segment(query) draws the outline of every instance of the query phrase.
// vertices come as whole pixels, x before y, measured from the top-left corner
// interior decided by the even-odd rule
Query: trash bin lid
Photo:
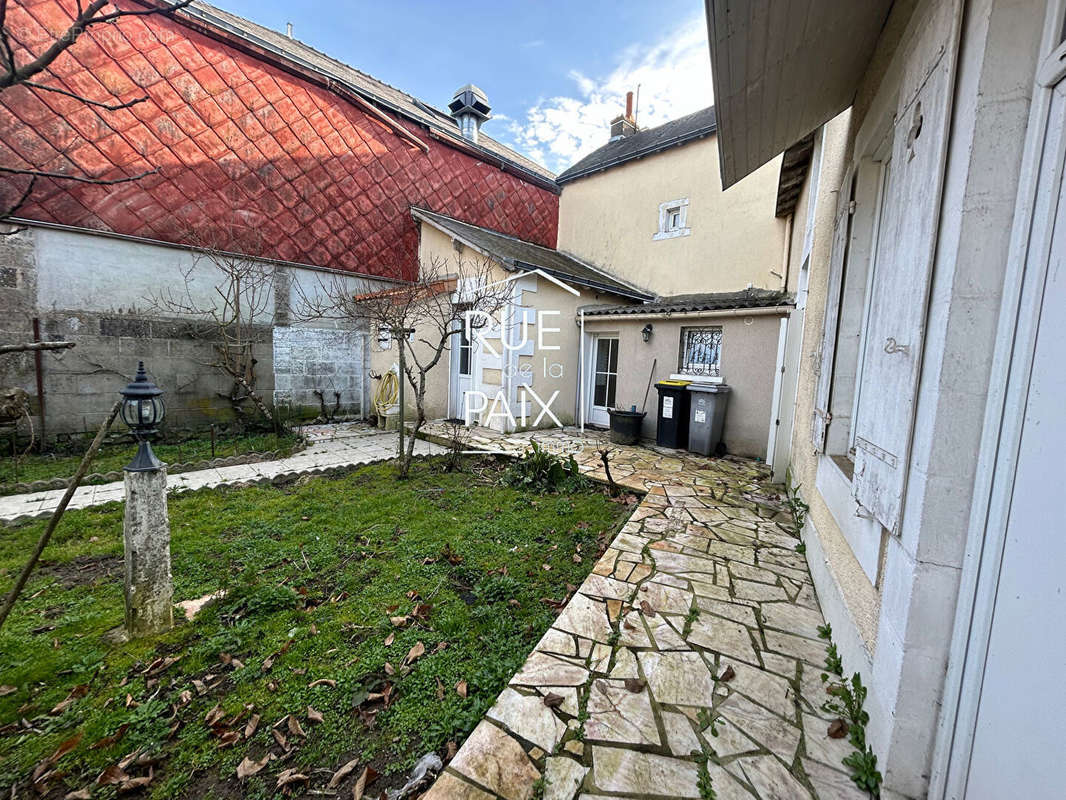
[[[691,382],[686,380],[663,380],[656,383],[657,387],[661,386],[668,387],[676,387],[680,388],[688,386]]]
[[[694,392],[721,393],[727,393],[731,391],[731,387],[725,384],[690,383],[687,387],[687,391]]]

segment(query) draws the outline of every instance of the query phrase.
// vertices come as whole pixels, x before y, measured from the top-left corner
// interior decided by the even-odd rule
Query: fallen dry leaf
[[[395,638],[395,633],[391,632],[386,638],[383,643],[385,647],[391,646]]]
[[[402,627],[406,625],[410,618],[406,616],[398,616],[390,617],[390,623],[395,627]]]
[[[272,735],[276,742],[284,751],[288,752],[290,750],[287,739],[281,732],[276,729],[271,730]]]
[[[90,750],[100,749],[112,746],[121,739],[129,727],[129,723],[124,723],[118,727],[114,733],[108,736],[102,738],[89,747]]]
[[[422,641],[418,641],[409,651],[403,662],[403,665],[409,665],[422,656],[425,652],[425,647]]]
[[[117,765],[111,765],[104,770],[97,778],[95,782],[97,786],[115,785],[129,779],[129,777],[122,768]]]
[[[395,669],[390,662],[385,662],[384,666],[384,670],[387,675],[391,676],[395,675]]]
[[[222,709],[220,704],[216,704],[205,716],[205,724],[209,726],[213,726],[225,716],[225,713]]]
[[[63,800],[90,800],[91,796],[91,789],[87,787],[81,789],[69,792],[64,796]]]
[[[436,679],[436,694],[437,700],[443,700],[445,696],[445,686],[438,676]]]
[[[732,680],[736,675],[734,668],[730,665],[728,665],[719,677],[718,680],[722,682],[728,682]]]
[[[352,759],[337,770],[332,777],[328,784],[328,788],[334,789],[355,769],[358,764],[358,759]]]
[[[455,686],[455,690],[460,697],[466,698],[468,693],[468,687],[466,679],[461,679]]]
[[[353,800],[362,800],[366,787],[375,781],[379,774],[372,767],[365,767],[353,789]]]
[[[849,728],[846,722],[842,719],[835,719],[828,727],[827,732],[828,738],[839,739],[843,738],[847,735]]]
[[[338,683],[335,680],[331,679],[318,679],[308,684],[308,688],[313,688],[324,685],[334,689]]]
[[[3,697],[12,694],[17,691],[17,687],[10,685],[0,685],[0,697]]]
[[[241,735],[239,732],[231,730],[226,730],[219,735],[218,749],[223,749],[231,746],[241,740]]]
[[[632,678],[628,678],[623,681],[626,689],[632,693],[640,693],[645,687],[647,682],[642,679]]]
[[[645,600],[641,600],[640,606],[645,615],[652,617],[656,617],[656,612],[649,602]]]
[[[300,773],[294,768],[290,768],[281,772],[278,776],[276,788],[281,788],[293,783],[304,782],[309,780],[308,776]]]
[[[244,729],[244,735],[245,739],[251,738],[254,734],[258,726],[261,719],[261,715],[257,713],[251,716]]]
[[[269,762],[275,758],[273,754],[268,752],[263,758],[257,761],[247,756],[240,762],[236,769],[236,774],[238,779],[244,779],[256,774],[264,768]]]
[[[62,714],[65,710],[77,700],[87,695],[88,691],[88,684],[81,684],[74,687],[63,701],[60,701],[50,712],[51,715],[57,715]]]
[[[546,707],[555,708],[561,706],[565,699],[564,697],[550,691],[543,699],[543,703]]]
[[[309,705],[307,708],[307,717],[309,722],[317,724],[324,722],[324,718],[321,713]]]
[[[296,717],[289,715],[288,718],[287,727],[290,733],[291,734],[302,738],[306,738],[306,734]]]

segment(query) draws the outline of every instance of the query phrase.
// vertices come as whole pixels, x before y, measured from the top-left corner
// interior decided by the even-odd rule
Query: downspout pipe
[[[579,338],[579,379],[578,383],[579,389],[580,429],[583,434],[585,427],[586,407],[585,372],[585,359],[584,355],[585,341],[585,324],[584,309],[579,309],[579,325],[580,329]]]

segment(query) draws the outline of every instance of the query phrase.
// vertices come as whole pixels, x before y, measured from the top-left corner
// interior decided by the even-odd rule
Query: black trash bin
[[[678,380],[665,380],[656,383],[658,394],[658,409],[656,441],[659,446],[684,450],[688,444],[689,418],[689,395],[687,391],[688,381]]]
[[[725,384],[703,384],[693,383],[686,387],[691,396],[690,418],[688,436],[688,450],[707,456],[715,455],[722,438],[726,409],[731,388]]]

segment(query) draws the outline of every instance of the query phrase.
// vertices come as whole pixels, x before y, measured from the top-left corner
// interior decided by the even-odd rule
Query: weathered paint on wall
[[[729,453],[760,458],[765,458],[770,417],[780,315],[743,316],[718,315],[680,319],[628,320],[622,317],[608,318],[586,317],[585,328],[588,334],[617,333],[619,340],[618,377],[616,407],[627,409],[634,405],[641,410],[650,376],[653,383],[667,378],[678,371],[682,332],[684,327],[717,326],[722,328],[721,370],[724,383],[731,387],[724,426],[723,440]],[[647,413],[641,431],[645,438],[655,440],[657,423],[658,395],[653,384],[647,394]],[[640,331],[649,321],[654,326],[651,340],[645,344]]]
[[[484,392],[492,399],[500,389],[504,391],[517,416],[521,394],[518,388],[528,380],[532,389],[545,403],[558,390],[558,395],[551,405],[551,409],[563,424],[573,424],[577,418],[577,391],[580,339],[577,323],[577,310],[580,305],[623,301],[614,295],[595,293],[581,286],[573,286],[580,294],[576,296],[552,281],[536,275],[527,275],[519,280],[520,302],[523,307],[532,311],[527,336],[533,346],[513,353],[509,359],[512,365],[507,379],[501,365],[490,358],[475,359],[474,371],[473,388]],[[453,266],[443,271],[458,272],[461,264],[468,265],[487,261],[491,266],[491,281],[513,279],[517,273],[506,271],[496,262],[462,245],[456,246],[450,237],[427,223],[422,223],[420,258],[426,265],[436,262]],[[428,420],[449,417],[450,361],[454,356],[453,341],[441,361],[427,376],[426,411]],[[379,375],[392,368],[398,359],[398,347],[393,341],[385,351],[380,348],[372,330],[370,351],[371,373]],[[542,320],[545,331],[542,342],[548,347],[540,349],[537,334],[537,319]],[[536,401],[530,401],[530,425],[541,410]],[[540,422],[540,428],[556,424],[546,415]],[[531,379],[521,377],[523,365],[528,365]],[[488,340],[498,352],[502,352],[497,340]],[[408,410],[413,411],[413,398],[407,397]],[[522,335],[517,329],[513,335],[516,342]],[[541,317],[540,312],[560,312]],[[417,332],[413,337],[416,341],[421,337]]]
[[[760,288],[780,289],[783,285],[782,269],[785,223],[774,216],[780,157],[766,165],[725,193],[721,188],[716,137],[712,136],[566,183],[560,199],[558,248],[584,259],[659,295],[739,290],[751,285]],[[687,197],[687,224],[691,234],[654,241],[659,228],[659,204]]]
[[[105,103],[145,95],[147,101],[113,113],[56,93],[42,93],[15,86],[0,99],[0,133],[6,166],[42,166],[51,171],[112,177],[156,171],[140,180],[111,187],[42,178],[19,216],[174,243],[227,240],[234,225],[255,231],[261,242],[249,242],[253,255],[310,265],[395,277],[413,273],[418,235],[407,208],[415,204],[551,246],[555,244],[558,198],[554,192],[478,156],[448,145],[409,120],[402,123],[425,141],[426,153],[348,97],[273,63],[268,56],[251,55],[246,42],[216,30],[212,36],[178,20],[158,15],[129,17],[85,31],[51,68],[46,83]],[[63,0],[8,4],[7,28],[22,33],[12,39],[16,60],[30,60],[24,44],[52,41],[69,28],[74,4]],[[27,178],[0,176],[0,207],[6,208],[24,190]]]
[[[185,275],[189,275],[189,298],[202,309],[212,307],[225,278],[218,266],[184,248],[74,231],[33,226],[14,236],[0,237],[0,263],[5,264],[0,297],[4,303],[3,330],[12,342],[32,339],[32,318],[39,318],[43,339],[75,341],[75,349],[42,355],[48,436],[89,431],[97,427],[122,387],[130,380],[139,360],[144,360],[155,381],[166,391],[167,426],[181,427],[230,422],[234,418],[227,397],[233,382],[212,365],[218,360],[211,337],[194,315],[158,305],[159,292],[169,287],[178,299],[185,299]],[[293,406],[292,412],[314,414],[319,406],[312,389],[324,389],[331,410],[334,387],[341,392],[344,412],[360,414],[362,397],[362,330],[336,320],[299,320],[303,298],[317,296],[337,285],[366,285],[355,277],[266,264],[266,272],[275,271],[265,290],[262,312],[254,319],[257,390],[266,401]],[[2,359],[3,384],[23,387],[36,399],[33,357],[24,355]],[[286,292],[276,296],[272,288],[281,275]],[[280,367],[280,385],[275,387],[275,363]]]

